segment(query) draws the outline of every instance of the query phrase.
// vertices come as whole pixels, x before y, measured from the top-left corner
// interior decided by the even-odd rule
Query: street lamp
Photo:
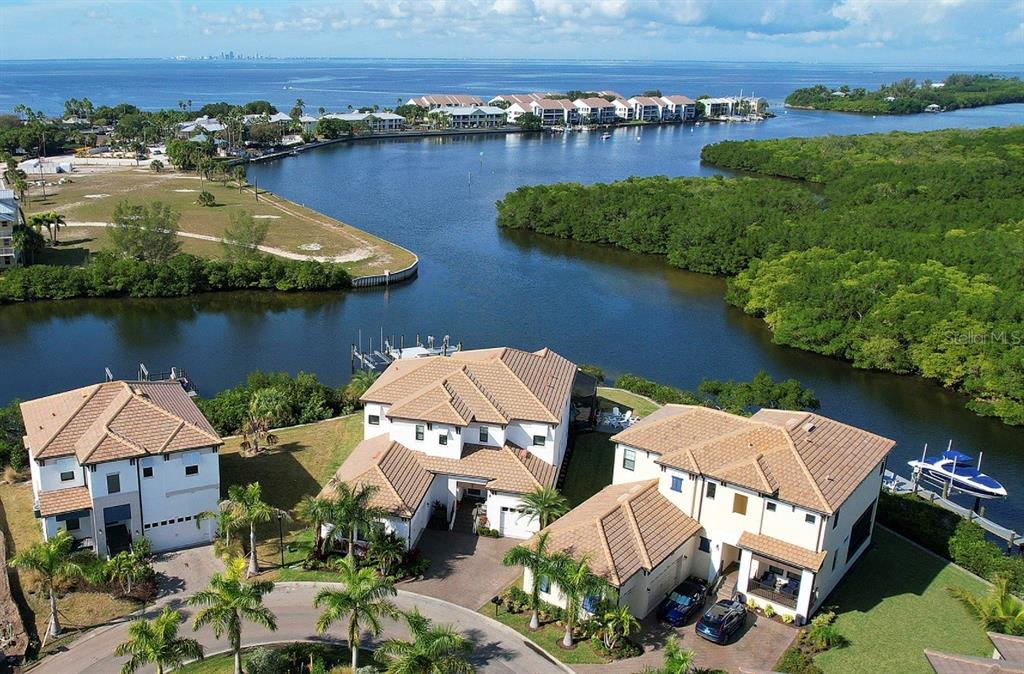
[[[283,546],[283,516],[280,514],[278,514],[279,532],[279,547],[281,563],[281,568],[285,567],[285,562]]]

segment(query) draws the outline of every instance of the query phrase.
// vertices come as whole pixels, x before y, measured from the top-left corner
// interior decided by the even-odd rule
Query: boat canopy
[[[956,450],[947,450],[942,453],[943,459],[954,461],[958,464],[963,464],[968,465],[974,463],[974,458],[968,455],[962,453]]]
[[[1000,483],[986,474],[982,473],[973,467],[967,466],[958,466],[953,470],[947,469],[959,479],[975,485],[979,485],[992,490],[997,490],[1003,488]]]

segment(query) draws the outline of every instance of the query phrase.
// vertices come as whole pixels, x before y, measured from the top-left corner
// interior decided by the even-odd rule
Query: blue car
[[[703,615],[696,625],[696,633],[705,639],[720,644],[726,644],[732,636],[743,627],[746,621],[747,612],[746,608],[741,602],[734,600],[720,600]]]
[[[657,614],[659,619],[676,627],[683,625],[691,616],[697,613],[703,608],[707,595],[707,583],[702,579],[692,576],[678,585],[659,605]]]

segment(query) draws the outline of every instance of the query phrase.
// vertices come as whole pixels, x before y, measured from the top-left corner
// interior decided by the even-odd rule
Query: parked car
[[[706,581],[695,576],[691,576],[678,585],[659,605],[657,614],[659,619],[676,627],[683,625],[690,617],[703,609],[707,596],[707,585]]]
[[[740,602],[735,600],[720,600],[715,604],[701,617],[696,626],[696,631],[699,636],[719,644],[725,644],[745,624],[747,613],[746,607]]]

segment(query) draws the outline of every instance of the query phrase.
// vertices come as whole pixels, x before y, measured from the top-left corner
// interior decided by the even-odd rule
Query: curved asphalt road
[[[477,671],[498,674],[528,673],[533,674],[564,674],[571,671],[568,667],[554,662],[514,630],[470,610],[436,599],[400,590],[394,601],[402,611],[417,606],[426,617],[438,622],[452,624],[475,643],[476,649],[471,659]],[[312,608],[313,597],[319,589],[331,584],[302,582],[298,583],[279,583],[271,594],[266,597],[265,605],[277,615],[278,630],[274,633],[246,622],[243,628],[243,645],[254,645],[259,643],[325,639],[344,641],[345,623],[338,623],[323,637],[317,634],[314,625],[318,612]],[[128,621],[95,629],[68,645],[67,650],[50,655],[31,671],[35,674],[118,674],[124,658],[113,656],[114,647],[126,639]],[[208,627],[194,633],[208,654],[229,648],[227,640],[216,640]],[[189,622],[182,625],[181,636],[191,636],[190,622],[192,610],[176,599],[150,610],[150,617],[166,605],[179,609]],[[409,638],[404,624],[385,620],[385,629],[380,638]],[[142,672],[153,672],[154,668],[145,668]]]

